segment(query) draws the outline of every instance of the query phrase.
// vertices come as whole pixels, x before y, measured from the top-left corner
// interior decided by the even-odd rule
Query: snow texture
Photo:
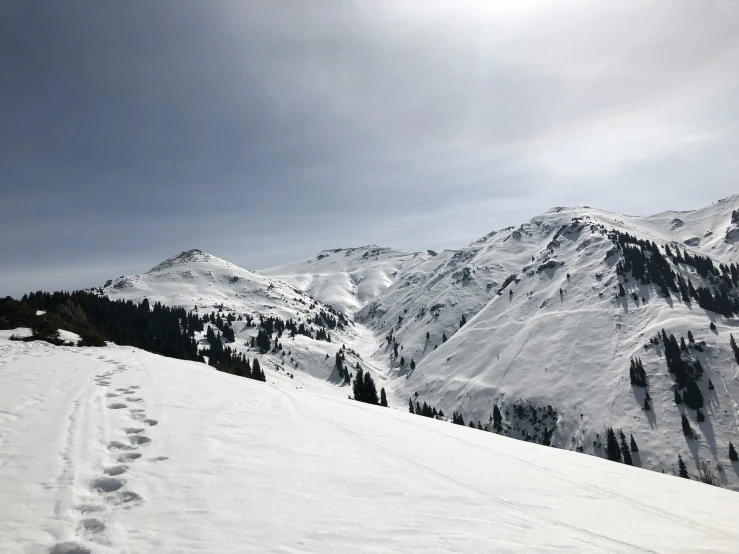
[[[219,373],[206,365],[164,358],[129,347],[77,348],[0,340],[0,419],[2,486],[0,509],[0,552],[100,553],[261,552],[633,552],[739,552],[739,503],[736,493],[557,449],[543,447],[388,409],[296,389],[283,383],[263,383]]]

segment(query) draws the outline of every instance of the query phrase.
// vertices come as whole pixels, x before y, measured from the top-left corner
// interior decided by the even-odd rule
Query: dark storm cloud
[[[129,2],[54,2],[10,0],[0,16],[0,61],[5,75],[0,90],[0,258],[0,293],[18,294],[30,288],[80,287],[103,282],[107,278],[143,270],[175,252],[196,246],[247,267],[269,266],[331,247],[376,243],[408,249],[458,247],[493,229],[519,223],[554,205],[587,204],[632,214],[697,207],[736,191],[739,98],[739,10],[733,2],[582,2],[398,1],[391,2],[134,0]]]

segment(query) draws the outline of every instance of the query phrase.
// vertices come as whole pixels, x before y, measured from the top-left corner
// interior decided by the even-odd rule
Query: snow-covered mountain
[[[735,552],[739,551],[737,493],[568,452],[539,446],[392,410],[294,389],[289,383],[266,384],[218,372],[203,364],[165,358],[131,347],[77,348],[8,341],[9,331],[0,331],[0,425],[2,478],[0,512],[0,550],[4,552],[71,554],[221,552],[549,552]]]
[[[739,467],[728,460],[728,442],[739,443],[739,371],[728,335],[739,334],[737,278],[732,272],[739,262],[739,194],[691,212],[666,212],[652,216],[625,216],[587,207],[556,208],[516,228],[495,231],[457,251],[410,253],[373,246],[325,251],[314,257],[254,273],[199,251],[183,252],[142,275],[110,281],[103,291],[114,298],[155,301],[227,315],[291,319],[313,325],[313,334],[282,338],[282,347],[258,355],[272,371],[267,379],[342,397],[352,393],[337,376],[334,357],[341,350],[349,367],[359,365],[385,388],[392,407],[407,409],[409,398],[451,416],[454,411],[492,432],[603,457],[606,453],[606,427],[633,436],[640,450],[633,463],[644,468],[673,473],[679,453],[693,471],[702,460],[713,464],[723,485],[739,490]],[[688,385],[668,370],[662,331],[686,343],[679,360],[689,368]],[[236,323],[234,348],[257,357],[249,342],[259,329]],[[675,401],[676,379],[680,397],[693,382],[703,398],[701,412]],[[317,339],[321,312],[343,317],[346,324],[330,329],[331,341]],[[649,387],[632,385],[630,378],[631,359],[642,363]],[[696,438],[685,438],[681,415],[686,414]],[[711,310],[698,296],[706,290],[717,299]],[[496,406],[502,414],[499,426],[492,421]]]
[[[357,342],[357,334],[350,321],[328,328],[324,316],[338,321],[343,317],[331,307],[316,300],[284,281],[254,273],[207,253],[194,249],[169,258],[142,275],[124,276],[106,283],[101,292],[112,298],[141,302],[146,298],[150,304],[160,301],[163,305],[182,307],[202,315],[214,313],[225,319],[230,316],[236,319],[231,325],[236,340],[228,345],[237,351],[253,354],[254,348],[250,347],[251,339],[258,334],[260,318],[278,318],[284,321],[292,320],[297,325],[304,324],[314,336],[298,335],[288,341],[282,340],[285,349],[267,353],[261,359],[268,362],[270,368],[279,368],[282,378],[294,379],[297,375],[299,384],[307,377],[317,378],[319,382],[328,381],[337,382],[338,378],[334,373],[334,357],[341,344]],[[333,338],[332,342],[313,339],[319,329],[327,331]],[[203,346],[208,346],[203,332],[196,335]],[[314,379],[308,378],[308,383],[314,383]],[[253,325],[246,323],[251,318]]]
[[[589,208],[557,208],[520,226],[491,233],[452,255],[441,264],[401,277],[383,295],[358,312],[355,318],[388,339],[373,356],[376,365],[388,360],[395,398],[425,401],[449,415],[453,410],[489,428],[496,403],[503,413],[505,435],[541,442],[546,428],[554,446],[604,456],[606,426],[634,435],[641,451],[637,465],[659,471],[672,471],[678,452],[695,464],[704,459],[724,468],[723,483],[739,488],[738,469],[728,461],[728,441],[739,442],[739,369],[729,343],[730,333],[739,331],[739,320],[701,308],[694,298],[684,302],[675,290],[665,299],[656,283],[643,284],[629,273],[617,275],[623,252],[616,239],[618,232],[690,255],[709,256],[716,266],[739,262],[739,247],[732,238],[738,220],[739,195],[693,212],[670,212],[648,217],[627,217]],[[706,374],[698,383],[705,399],[704,422],[697,421],[697,411],[675,404],[675,380],[668,371],[662,345],[649,342],[663,330],[679,339],[691,331],[702,352],[690,347],[684,356],[688,361],[699,360]],[[696,287],[703,285],[716,292],[726,286],[721,280],[703,279],[690,264],[670,262],[671,269]],[[647,372],[649,388],[632,387],[628,375],[631,358],[640,358]],[[701,438],[686,440],[681,427],[681,413],[685,413]],[[643,410],[646,391],[651,395],[650,411]],[[729,297],[737,301],[736,283]],[[619,297],[619,282],[627,296]]]
[[[260,274],[275,277],[290,284],[322,302],[333,306],[345,314],[351,314],[371,301],[381,296],[404,272],[435,257],[436,253],[429,251],[422,253],[410,253],[372,245],[357,248],[326,250],[316,256],[274,268],[258,271]]]

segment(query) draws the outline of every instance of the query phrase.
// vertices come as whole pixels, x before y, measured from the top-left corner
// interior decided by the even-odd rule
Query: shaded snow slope
[[[404,413],[300,391],[285,384],[274,386],[219,373],[203,364],[168,359],[127,347],[84,349],[0,340],[0,420],[1,450],[0,552],[104,553],[133,552],[501,552],[633,552],[738,552],[739,498],[735,493],[556,449],[547,448]]]
[[[653,285],[644,286],[632,280],[624,284],[628,296],[618,299],[617,255],[608,255],[614,246],[607,233],[614,229],[662,244],[674,243],[699,229],[722,229],[731,224],[733,210],[739,209],[739,195],[699,210],[679,214],[683,224],[672,231],[668,224],[676,213],[645,217],[627,217],[588,208],[556,208],[519,227],[494,232],[456,252],[426,272],[417,271],[411,284],[400,280],[356,315],[357,319],[383,336],[393,335],[374,352],[373,360],[390,364],[394,379],[388,387],[395,404],[407,403],[409,396],[443,410],[448,417],[455,410],[468,419],[488,424],[495,404],[505,407],[509,436],[541,442],[545,430],[554,431],[554,445],[604,457],[605,425],[634,434],[641,451],[638,464],[646,468],[671,472],[680,451],[693,472],[701,459],[725,467],[719,474],[723,484],[739,490],[739,479],[728,462],[728,442],[739,444],[739,370],[729,346],[729,333],[739,336],[739,321],[702,310],[695,302],[683,303],[677,294],[666,300]],[[707,376],[700,385],[706,401],[706,420],[698,423],[696,412],[674,404],[673,379],[668,373],[661,347],[643,346],[662,329],[680,339],[692,331],[697,342],[706,341],[704,352],[690,352],[702,363]],[[633,355],[642,359],[650,381],[653,411],[642,411],[645,391],[629,384],[629,362]],[[716,263],[738,261],[732,244],[716,240],[693,247],[681,243],[681,250],[710,255]],[[701,438],[687,440],[681,432],[680,417],[685,411]],[[699,285],[695,269],[683,265],[675,270]],[[520,403],[529,410],[525,417],[516,417],[514,403]],[[540,419],[550,405],[553,415],[547,422]],[[399,344],[398,357],[393,354],[392,341]],[[715,390],[708,389],[708,379],[712,380]],[[532,409],[539,410],[532,423]],[[714,321],[716,333],[708,328]],[[462,317],[468,322],[460,328]]]
[[[434,258],[434,253],[411,253],[374,246],[367,246],[358,248],[325,250],[316,256],[281,266],[258,271],[258,273],[278,278],[307,293],[312,297],[332,306],[343,313],[351,314],[379,296],[409,268]]]

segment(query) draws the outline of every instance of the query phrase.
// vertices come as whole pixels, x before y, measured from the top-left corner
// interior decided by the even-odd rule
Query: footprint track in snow
[[[128,470],[128,466],[124,465],[114,465],[116,466],[111,466],[104,469],[102,472],[109,476],[116,476],[120,475],[124,473]]]
[[[91,551],[87,548],[75,542],[69,541],[70,542],[59,543],[55,545],[49,550],[49,554],[91,554]]]
[[[148,445],[151,441],[152,440],[148,437],[143,435],[134,435],[129,437],[129,439],[132,445]]]
[[[142,454],[137,452],[129,452],[124,454],[123,454],[118,457],[117,460],[120,463],[128,462],[141,458]]]
[[[103,493],[108,493],[117,491],[123,487],[126,481],[114,477],[99,477],[101,478],[94,479],[91,484],[91,489],[96,492]]]
[[[122,409],[127,407],[127,405],[123,403],[111,403],[113,404],[109,404],[108,407],[110,409]]]
[[[134,450],[134,448],[133,447],[119,441],[112,441],[108,443],[107,448],[110,450]]]
[[[123,429],[125,433],[129,435],[132,434],[139,434],[144,432],[146,430],[143,428],[132,428],[128,427],[130,428],[125,428]]]
[[[106,497],[106,502],[114,506],[129,506],[138,504],[142,502],[143,500],[141,496],[134,492],[125,490],[117,492],[113,495]]]
[[[105,530],[106,526],[103,522],[97,519],[93,518],[89,518],[81,521],[78,527],[78,531],[84,534],[88,534],[93,535],[100,533]]]

